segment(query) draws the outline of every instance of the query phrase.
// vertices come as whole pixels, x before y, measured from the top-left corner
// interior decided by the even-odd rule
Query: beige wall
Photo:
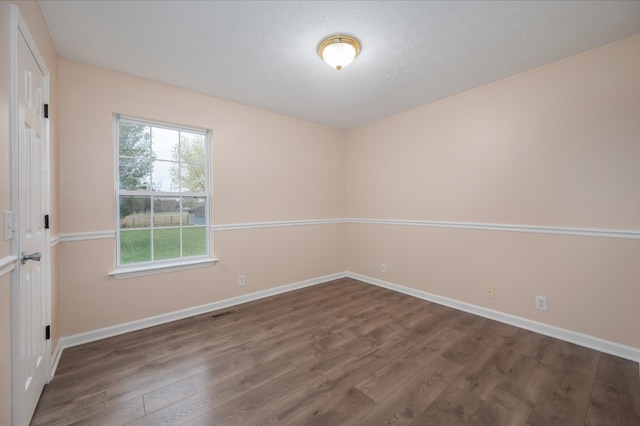
[[[51,190],[52,235],[57,235],[59,227],[57,226],[58,208],[57,196],[58,178],[57,145],[57,119],[56,115],[57,89],[57,54],[52,43],[38,4],[34,1],[16,2],[27,25],[50,72],[51,81],[50,89],[52,113],[50,118],[51,174]],[[10,1],[0,1],[0,212],[11,210],[11,147],[9,122],[10,118],[10,36],[11,20]],[[12,352],[11,335],[11,273],[0,277],[0,425],[7,425],[11,423],[12,413],[12,403],[11,384],[12,380],[11,357]],[[60,338],[57,301],[55,297],[52,304],[52,349],[56,345]],[[0,235],[0,259],[12,254],[11,241],[4,241]],[[53,293],[57,295],[59,282],[54,271],[51,284]],[[57,252],[55,246],[52,250],[52,256]]]
[[[347,132],[347,217],[363,218],[621,229],[639,230],[640,220],[640,35],[628,38]],[[640,322],[638,277],[640,273],[640,240],[631,240],[452,229],[420,228],[395,225],[349,224],[347,234],[347,270],[635,347],[640,347],[636,325]],[[549,313],[543,313],[534,309],[535,294],[549,297]],[[496,286],[496,300],[484,299],[484,285]],[[380,274],[380,263],[387,263],[388,273]]]
[[[213,200],[213,224],[343,218],[344,214],[344,132],[234,103],[60,59],[60,105],[61,225],[63,234],[114,230],[114,113],[211,129]],[[65,336],[153,316],[295,282],[344,271],[344,224],[330,224],[216,232],[213,236],[214,254],[222,260],[214,267],[121,280],[108,276],[115,266],[115,239],[65,242],[60,249],[61,309],[62,332]],[[238,287],[239,274],[246,274],[247,286]]]
[[[640,198],[637,194],[640,124],[639,35],[355,129],[346,133],[210,97],[66,61],[61,60],[62,116],[61,176],[62,228],[64,233],[113,230],[113,113],[212,128],[214,224],[348,217],[592,228],[638,229],[640,222]],[[454,299],[640,348],[633,325],[639,318],[632,308],[640,290],[632,284],[640,269],[636,264],[640,243],[634,240],[363,224],[336,225],[215,232],[215,254],[223,260],[214,268],[119,281],[107,276],[114,264],[114,240],[63,243],[60,254],[62,335],[75,334],[343,270],[348,270]],[[548,296],[550,309],[546,314],[533,309],[535,295]],[[496,286],[497,299],[484,299],[484,285]],[[238,288],[237,275],[246,273],[249,286]],[[387,274],[379,273],[381,262],[389,265]]]

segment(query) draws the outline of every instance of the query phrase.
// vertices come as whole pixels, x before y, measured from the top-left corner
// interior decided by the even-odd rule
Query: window
[[[208,182],[209,158],[209,134],[204,130],[180,127],[126,118],[117,115],[115,119],[115,133],[117,154],[116,175],[117,249],[117,267],[156,266],[161,267],[169,263],[174,265],[198,259],[209,259],[209,186]]]

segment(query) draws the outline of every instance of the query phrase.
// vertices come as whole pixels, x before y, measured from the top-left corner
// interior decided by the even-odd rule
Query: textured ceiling
[[[40,5],[59,55],[64,58],[203,93],[338,128],[351,128],[629,36],[640,31],[640,1],[509,1],[443,1],[68,1],[42,0]],[[362,43],[361,55],[349,66],[339,72],[320,61],[316,48],[321,39],[337,33],[354,34]]]

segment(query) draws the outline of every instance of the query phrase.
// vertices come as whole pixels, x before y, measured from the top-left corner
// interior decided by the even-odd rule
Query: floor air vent
[[[215,314],[209,315],[209,317],[211,320],[215,320],[228,315],[232,314],[237,313],[237,310],[228,310],[230,311],[226,311]]]

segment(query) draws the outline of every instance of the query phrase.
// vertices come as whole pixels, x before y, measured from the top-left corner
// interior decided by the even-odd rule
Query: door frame
[[[31,35],[17,5],[11,3],[11,29],[10,64],[11,82],[10,119],[11,149],[11,191],[12,225],[12,254],[17,257],[16,266],[12,272],[11,284],[12,292],[11,308],[12,350],[12,388],[13,392],[12,411],[13,424],[18,426],[20,422],[20,328],[19,322],[20,314],[19,286],[20,282],[20,268],[19,239],[18,232],[20,223],[19,184],[19,133],[20,125],[19,121],[18,70],[18,48],[19,37],[23,36],[44,74],[44,82],[42,103],[50,104],[50,72]],[[45,316],[47,324],[51,324],[51,261],[50,230],[45,228],[45,236],[43,257],[44,261],[44,278]],[[50,122],[45,119],[43,160],[44,172],[42,191],[44,191],[44,213],[50,214]],[[44,367],[46,376],[45,383],[49,383],[51,378],[51,339],[45,341],[45,352]]]

